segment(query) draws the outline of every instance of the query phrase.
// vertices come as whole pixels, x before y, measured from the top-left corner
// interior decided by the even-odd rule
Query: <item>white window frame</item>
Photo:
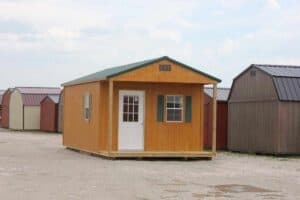
[[[167,123],[180,123],[184,121],[183,116],[184,118],[183,113],[184,105],[183,98],[184,100],[183,96],[184,97],[183,95],[179,95],[173,94],[175,95],[165,95],[165,118]],[[169,97],[172,96],[174,97],[174,104],[175,102],[175,97],[178,96],[181,98],[181,108],[170,108],[166,107],[169,105],[167,105],[168,101],[167,102],[168,97]],[[181,110],[181,120],[179,121],[169,121],[168,118],[168,110]]]
[[[83,99],[83,116],[84,120],[89,121],[91,118],[91,94],[87,92],[87,93],[84,94]],[[88,111],[88,116],[87,113],[87,109]]]

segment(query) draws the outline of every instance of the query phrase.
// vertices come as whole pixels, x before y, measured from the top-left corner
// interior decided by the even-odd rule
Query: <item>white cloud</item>
[[[193,66],[205,66],[200,69],[224,79],[224,85],[230,85],[231,78],[252,62],[270,62],[291,63],[299,61],[300,29],[300,17],[299,12],[300,4],[295,3],[290,6],[287,2],[283,8],[278,1],[227,0],[221,1],[205,1],[191,0],[187,1],[175,0],[154,0],[150,2],[134,0],[128,1],[100,1],[91,0],[87,1],[31,0],[5,1],[1,0],[0,5],[0,57],[2,65],[15,72],[19,68],[23,69],[22,74],[18,77],[20,83],[44,84],[53,82],[57,84],[106,67],[164,55],[168,55]],[[11,21],[23,25],[16,31],[1,26],[3,20],[6,27]],[[45,82],[45,78],[53,68],[55,69],[49,82]],[[30,80],[22,80],[23,76],[29,77],[29,72],[37,74]],[[4,85],[10,80],[1,78],[0,85]],[[280,8],[280,12],[271,12],[270,9],[277,9]],[[22,27],[30,27],[22,32]],[[15,85],[18,80],[13,80]]]
[[[64,1],[52,0],[46,0],[42,1],[29,1],[13,2],[15,1],[0,2],[1,11],[0,14],[0,19],[5,20],[14,20],[22,22],[31,25],[36,29],[43,29],[51,27],[51,26],[68,28],[77,30],[86,27],[94,26],[101,27],[107,27],[109,23],[110,14],[102,12],[98,12],[94,9],[90,9],[83,4],[79,5],[73,4],[68,0]]]
[[[279,2],[277,1],[279,0],[266,0],[267,6],[268,7],[272,9],[280,9],[280,7],[281,7]]]
[[[240,45],[239,42],[231,39],[226,39],[222,45],[218,50],[218,51],[222,56],[227,55],[232,53],[238,49]]]
[[[175,42],[180,42],[181,40],[181,35],[178,31],[174,30],[167,30],[159,29],[161,30],[156,30],[150,31],[150,37],[154,38],[154,39],[171,40]]]

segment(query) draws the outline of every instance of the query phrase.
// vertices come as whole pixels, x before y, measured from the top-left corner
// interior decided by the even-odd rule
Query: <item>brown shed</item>
[[[2,96],[2,103],[1,120],[1,127],[4,128],[9,128],[9,109],[10,97],[13,90],[13,89],[10,88],[6,90]]]
[[[233,151],[257,153],[276,154],[300,154],[300,66],[268,65],[257,65],[253,64],[234,79],[232,88],[229,99],[229,116],[228,149]]]
[[[215,146],[216,128],[213,129],[212,150],[208,151],[204,150],[204,136],[203,132],[204,120],[204,85],[214,84],[214,111],[216,111],[216,102],[217,84],[220,80],[166,56],[158,58],[134,63],[107,69],[75,80],[64,84],[64,107],[63,144],[67,147],[110,157],[205,157],[210,158],[214,156],[216,151]],[[212,121],[216,122],[216,112],[213,112]]]
[[[40,127],[41,131],[53,132],[57,132],[58,130],[58,111],[59,95],[47,95],[41,102],[41,106],[40,113],[41,111],[40,118]]]
[[[1,127],[2,113],[2,97],[5,91],[6,90],[0,90],[0,127]]]
[[[229,97],[230,88],[218,88],[217,97],[217,133],[216,146],[217,150],[226,150],[227,148],[227,143],[228,121],[228,95]],[[204,116],[204,146],[206,149],[210,149],[212,143],[211,138],[212,122],[211,118],[212,114],[212,101],[213,89],[211,88],[206,88],[204,89],[205,93],[204,99],[205,105]]]
[[[64,97],[64,91],[62,90],[59,98],[58,111],[58,132],[61,133],[62,133],[63,129],[63,113]]]

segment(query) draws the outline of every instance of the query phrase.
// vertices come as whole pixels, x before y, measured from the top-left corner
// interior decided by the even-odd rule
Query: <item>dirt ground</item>
[[[152,200],[163,199],[167,200],[180,199],[193,199],[197,200],[224,199],[300,199],[300,158],[276,158],[269,156],[258,156],[242,154],[236,154],[223,152],[211,161],[203,160],[190,161],[176,160],[157,160],[153,161],[145,160],[110,160],[72,151],[63,147],[61,143],[61,135],[45,133],[15,132],[0,129],[0,199],[10,200],[29,199],[58,200],[63,199],[109,199]]]

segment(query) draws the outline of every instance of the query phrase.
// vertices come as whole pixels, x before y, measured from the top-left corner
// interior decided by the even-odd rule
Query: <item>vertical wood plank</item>
[[[212,103],[213,107],[212,120],[213,123],[212,128],[212,152],[215,153],[216,153],[216,127],[217,123],[216,122],[217,106],[217,84],[213,84],[213,105]]]
[[[113,131],[113,80],[109,80],[109,92],[108,96],[109,100],[108,107],[109,105],[108,111],[109,109],[108,122],[108,153],[110,154],[112,151],[112,145],[113,137],[112,139]]]

